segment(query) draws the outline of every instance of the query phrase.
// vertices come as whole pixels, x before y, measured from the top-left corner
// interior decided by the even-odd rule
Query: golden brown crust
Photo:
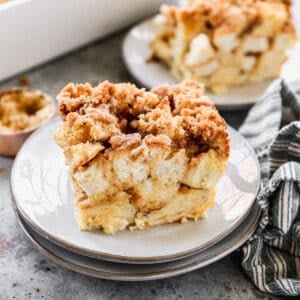
[[[226,125],[223,119],[217,111],[212,101],[205,96],[203,85],[187,79],[183,83],[173,86],[164,86],[158,87],[149,92],[137,88],[131,84],[112,84],[106,81],[93,89],[89,84],[75,86],[71,84],[67,85],[58,96],[59,103],[59,109],[63,122],[56,136],[57,143],[65,149],[81,143],[98,143],[110,152],[135,147],[146,137],[161,135],[160,139],[167,137],[171,139],[172,147],[179,148],[184,148],[191,145],[202,147],[207,150],[212,147],[218,150],[220,154],[226,158],[229,154]],[[156,145],[163,143],[156,140]],[[148,143],[152,140],[147,138]]]
[[[183,23],[188,33],[194,31],[199,32],[205,32],[209,34],[215,29],[221,30],[222,27],[227,28],[226,31],[233,31],[239,34],[245,31],[249,32],[272,12],[279,12],[282,14],[286,14],[283,21],[288,21],[287,17],[291,15],[289,9],[291,2],[290,0],[285,1],[283,0],[187,0],[181,10],[173,6],[163,6],[161,11],[165,16],[176,18],[174,19]],[[295,33],[295,28],[291,28],[291,31]],[[275,28],[276,31],[281,29],[279,28]]]
[[[214,188],[219,178],[224,174],[229,153],[229,139],[225,122],[216,109],[212,101],[204,96],[204,86],[189,79],[177,85],[157,87],[148,92],[131,84],[113,84],[106,81],[93,88],[89,84],[81,85],[68,85],[58,96],[60,112],[63,121],[55,135],[56,142],[64,149],[66,161],[71,167],[71,177],[76,200],[76,208],[81,229],[101,228],[109,234],[133,225],[141,229],[151,226],[175,221],[201,217],[214,201]]]
[[[104,148],[105,147],[99,144],[84,143],[80,143],[80,144],[73,145],[69,147],[64,151],[64,156],[65,154],[67,164],[71,165],[74,172],[79,166],[83,166],[85,165],[99,154],[99,152],[103,150]]]

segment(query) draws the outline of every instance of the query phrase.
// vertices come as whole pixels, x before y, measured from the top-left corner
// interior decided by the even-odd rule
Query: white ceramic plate
[[[178,83],[177,81],[168,70],[166,66],[158,62],[147,62],[152,54],[149,44],[158,29],[152,18],[137,25],[129,31],[123,42],[123,58],[127,67],[130,72],[141,85],[147,88],[151,88],[165,83],[172,84]],[[215,104],[223,109],[235,109],[250,105],[256,102],[264,93],[272,81],[268,80],[260,83],[250,84],[243,86],[230,88],[226,94],[222,95],[208,94],[215,103]],[[284,65],[281,76],[290,82],[294,81],[300,77],[299,73],[300,67],[300,43],[298,43],[295,49],[291,52],[289,60]],[[300,11],[297,11],[297,16],[300,20]],[[300,10],[300,4],[298,2],[299,8]]]
[[[123,264],[104,261],[85,256],[80,255],[52,243],[35,232],[25,220],[19,219],[19,222],[26,235],[39,250],[43,254],[58,264],[74,271],[94,277],[113,280],[132,281],[141,281],[162,279],[190,272],[215,262],[226,256],[244,244],[247,239],[254,233],[260,216],[260,211],[257,205],[255,205],[246,220],[234,231],[231,234],[208,249],[198,254],[179,260],[165,263],[144,265],[142,264]]]
[[[259,169],[255,154],[245,139],[234,130],[229,128],[231,143],[231,151],[227,173],[219,182],[215,208],[208,210],[207,218],[196,222],[188,222],[184,224],[170,224],[156,227],[146,230],[133,232],[126,230],[113,235],[106,235],[99,231],[89,232],[80,231],[76,223],[73,206],[73,196],[70,188],[68,176],[68,169],[65,165],[62,151],[53,140],[53,134],[59,123],[58,117],[34,133],[25,143],[15,160],[12,171],[11,186],[15,204],[22,215],[40,234],[60,245],[73,251],[86,255],[108,260],[130,263],[155,263],[174,260],[193,254],[210,246],[228,234],[244,220],[253,204],[259,185]]]

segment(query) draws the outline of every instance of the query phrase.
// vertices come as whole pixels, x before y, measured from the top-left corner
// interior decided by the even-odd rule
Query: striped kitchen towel
[[[266,93],[250,111],[240,131],[248,140],[254,148],[260,164],[261,172],[261,184],[260,191],[257,197],[257,202],[262,210],[261,220],[255,233],[242,249],[243,254],[242,267],[255,285],[262,291],[278,295],[293,296],[300,295],[300,82],[290,86],[281,80],[277,80],[269,88]]]

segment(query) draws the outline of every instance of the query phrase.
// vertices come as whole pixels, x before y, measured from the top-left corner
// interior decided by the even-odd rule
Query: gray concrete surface
[[[11,196],[9,188],[10,170],[14,160],[0,156],[0,300],[15,299],[135,299],[244,299],[279,299],[257,291],[244,275],[240,267],[240,256],[237,252],[214,264],[188,274],[160,281],[131,283],[110,281],[91,278],[68,270],[52,262],[39,253],[26,238],[18,224],[11,206]],[[116,82],[133,80],[126,70],[121,57],[121,45],[124,34],[120,33],[103,41],[98,42],[50,63],[39,67],[25,74],[31,82],[30,86],[43,90],[54,96],[67,82],[90,82],[94,84],[106,79]],[[246,114],[246,110],[235,113],[224,113],[226,120],[235,127],[239,125]],[[19,84],[19,76],[0,84],[0,89],[17,85]]]

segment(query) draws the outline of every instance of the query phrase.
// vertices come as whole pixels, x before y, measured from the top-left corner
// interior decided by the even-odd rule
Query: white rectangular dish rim
[[[0,65],[0,82],[8,79],[16,75],[64,55],[105,37],[122,29],[158,11],[160,4],[164,1],[160,0],[149,1],[145,0],[63,0],[11,0],[0,4],[0,34],[1,38]]]

